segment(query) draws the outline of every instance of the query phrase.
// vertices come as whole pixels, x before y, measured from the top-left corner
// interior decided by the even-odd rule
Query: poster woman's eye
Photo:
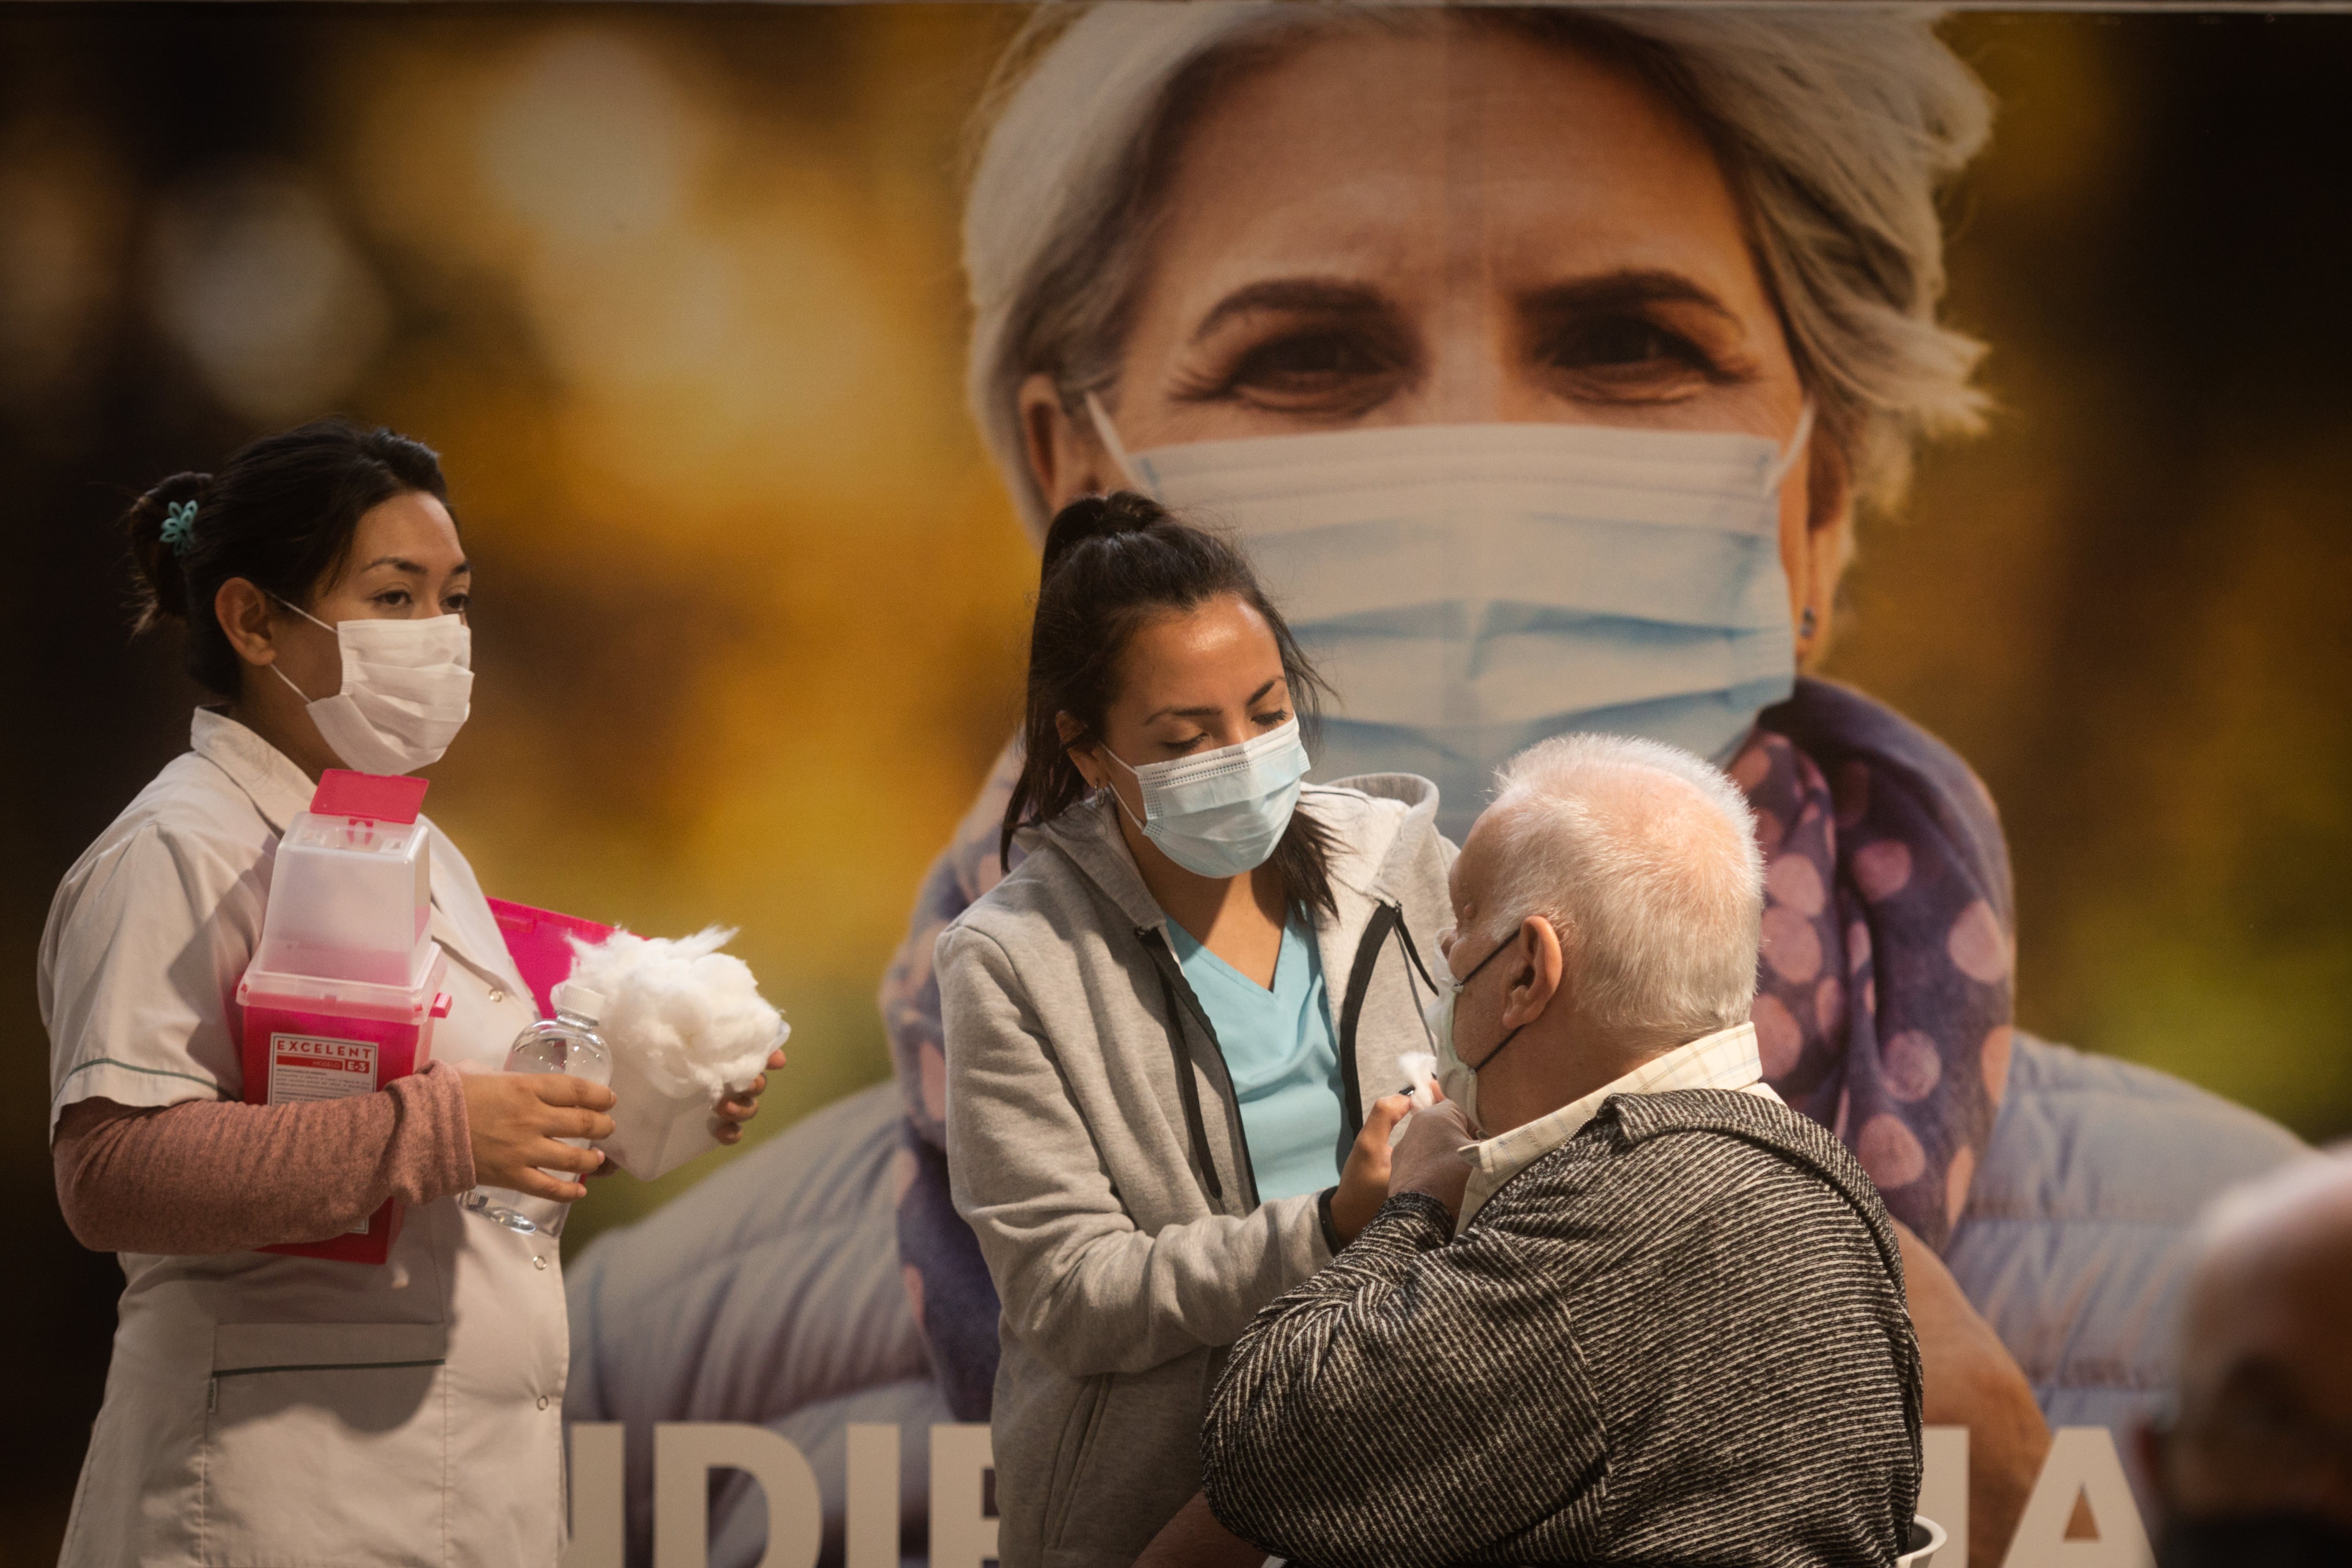
[[[1401,389],[1409,373],[1409,355],[1384,332],[1369,325],[1340,322],[1296,327],[1260,336],[1238,351],[1229,351],[1224,370],[1202,376],[1178,395],[1192,401],[1236,401],[1270,410],[1335,418],[1360,416]]]
[[[1569,395],[1587,398],[1656,400],[1688,395],[1721,379],[1724,373],[1714,358],[1689,337],[1640,313],[1612,313],[1563,322],[1538,346],[1538,356],[1549,374],[1566,382]]]

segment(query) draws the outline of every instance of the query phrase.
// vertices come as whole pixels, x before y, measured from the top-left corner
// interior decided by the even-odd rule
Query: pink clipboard
[[[575,956],[569,939],[575,936],[592,944],[607,939],[616,928],[577,917],[494,898],[486,900],[520,977],[530,991],[541,1017],[553,1017],[551,990],[570,976]]]

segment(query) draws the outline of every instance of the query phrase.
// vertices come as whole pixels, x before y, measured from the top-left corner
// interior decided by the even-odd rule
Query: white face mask
[[[1477,1072],[1516,1037],[1524,1026],[1513,1028],[1483,1054],[1475,1068],[1457,1054],[1454,1040],[1457,998],[1475,976],[1503,952],[1517,945],[1515,936],[1500,943],[1460,979],[1446,983],[1426,1010],[1425,1020],[1435,1042],[1437,1083],[1445,1099],[1457,1106],[1475,1131],[1482,1127],[1477,1111]]]
[[[1173,861],[1202,877],[1231,878],[1254,870],[1271,855],[1290,821],[1309,764],[1296,719],[1244,743],[1137,768],[1102,746],[1101,751],[1136,777],[1146,810],[1135,826]]]
[[[1192,443],[1127,454],[1097,401],[1088,399],[1098,435],[1136,487],[1207,523],[1236,530],[1300,643],[1337,689],[1339,711],[1327,721],[1319,767],[1326,777],[1400,770],[1424,774],[1441,785],[1440,827],[1459,843],[1505,759],[1540,739],[1581,729],[1645,736],[1726,761],[1762,709],[1789,696],[1794,682],[1793,637],[1779,542],[1780,485],[1805,447],[1812,416],[1810,403],[1786,451],[1761,437],[1540,423],[1393,426]]]
[[[471,681],[469,629],[457,615],[415,619],[350,618],[331,626],[290,605],[297,614],[337,636],[343,674],[337,695],[312,700],[273,664],[280,678],[303,699],[324,742],[347,767],[373,774],[405,774],[440,759],[468,716]]]

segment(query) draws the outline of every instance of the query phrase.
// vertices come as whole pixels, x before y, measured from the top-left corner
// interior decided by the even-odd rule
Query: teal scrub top
[[[1172,920],[1168,925],[1182,972],[1213,1027],[1236,1094],[1260,1200],[1314,1194],[1339,1182],[1342,1116],[1338,1053],[1317,946],[1304,922],[1295,918],[1286,926],[1271,991],[1261,986],[1206,949]]]

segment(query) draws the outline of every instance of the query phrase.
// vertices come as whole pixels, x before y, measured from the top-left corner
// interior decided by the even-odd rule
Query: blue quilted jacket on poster
[[[901,1425],[901,1510],[911,1522],[927,1507],[929,1426],[951,1419],[934,1384],[901,1275],[894,1211],[901,1140],[898,1092],[886,1083],[815,1112],[634,1226],[601,1237],[567,1271],[572,1328],[568,1419],[627,1422],[630,1563],[651,1562],[652,1425],[661,1421],[746,1421],[779,1431],[810,1457],[825,1502],[825,1562],[841,1562],[845,1428],[856,1421]],[[2022,1365],[2052,1425],[2108,1426],[2128,1467],[2136,1462],[2132,1429],[2154,1412],[2169,1379],[2174,1318],[2183,1282],[2186,1231],[2204,1204],[2223,1188],[2277,1166],[2303,1145],[2266,1119],[2158,1071],[2020,1037],[1993,1140],[1946,1258],[1959,1283]],[[740,1568],[760,1558],[766,1511],[741,1474],[727,1472],[711,1508],[711,1568]]]

